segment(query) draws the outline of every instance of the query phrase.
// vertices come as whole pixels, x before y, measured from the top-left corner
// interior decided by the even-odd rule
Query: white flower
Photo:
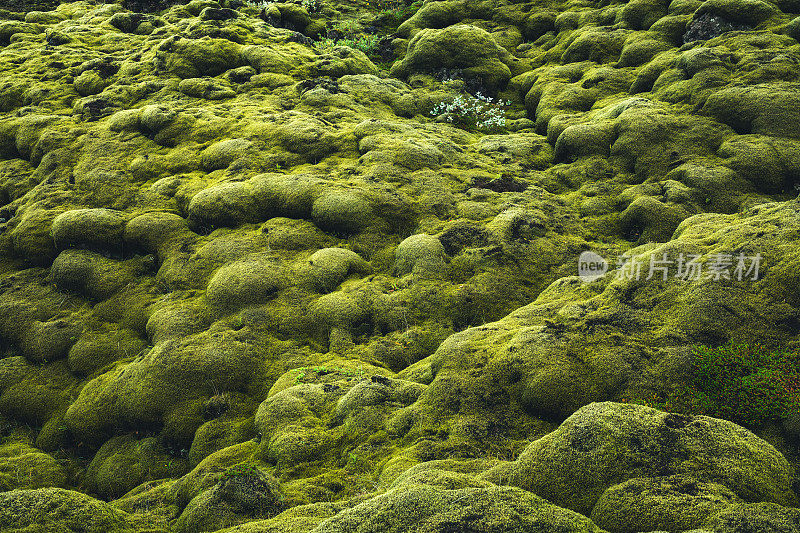
[[[486,96],[479,92],[474,95],[457,95],[449,102],[441,102],[433,108],[430,115],[437,116],[444,115],[448,122],[457,122],[461,124],[473,124],[478,130],[490,130],[504,127],[506,123],[504,107],[511,104],[510,102],[499,100],[495,103],[493,98]]]

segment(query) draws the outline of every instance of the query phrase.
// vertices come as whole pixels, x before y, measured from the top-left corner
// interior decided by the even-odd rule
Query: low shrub
[[[760,344],[743,344],[729,343],[718,347],[698,346],[693,350],[692,371],[692,381],[681,392],[664,397],[636,398],[628,401],[646,405],[663,410],[688,414],[701,414],[729,420],[751,428],[763,426],[766,422],[783,420],[800,408],[800,352],[783,349],[769,349]]]

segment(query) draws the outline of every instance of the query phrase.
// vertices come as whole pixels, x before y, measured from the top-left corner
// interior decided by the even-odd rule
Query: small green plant
[[[323,5],[323,0],[302,0],[301,4],[303,8],[304,8],[310,13],[316,13],[320,11]]]
[[[295,377],[294,384],[299,384],[306,376],[306,372],[311,372],[316,373],[317,377],[335,373],[350,377],[355,376],[355,371],[341,367],[329,367],[322,365],[319,366],[307,367],[300,367],[296,369],[298,373]]]
[[[693,350],[692,371],[692,380],[681,393],[662,398],[635,399],[630,401],[667,411],[700,414],[727,419],[751,428],[763,426],[766,422],[781,420],[800,409],[800,352],[782,349],[771,350],[760,344],[742,344],[728,343],[719,347],[699,346]]]
[[[338,46],[346,46],[353,49],[359,50],[370,56],[375,55],[381,37],[374,35],[360,35],[354,37],[335,40],[334,39],[324,38],[316,42],[317,47],[326,50],[330,50]]]
[[[345,19],[336,22],[333,24],[332,29],[341,33],[346,34],[353,34],[358,33],[361,29],[361,27],[357,21],[353,19]]]
[[[367,6],[390,19],[397,25],[414,15],[422,6],[423,0],[418,0],[408,3],[404,0],[367,0]]]
[[[460,94],[456,96],[449,102],[441,102],[429,113],[433,116],[442,117],[448,122],[468,130],[475,129],[481,131],[496,131],[501,130],[506,126],[505,109],[511,103],[485,96],[478,92],[474,96],[469,94]]]
[[[254,475],[259,475],[260,471],[255,465],[245,463],[241,463],[227,469],[223,474],[221,478],[222,481],[237,477],[244,477]]]
[[[259,9],[265,9],[274,3],[272,0],[245,0],[245,3],[250,6]]]

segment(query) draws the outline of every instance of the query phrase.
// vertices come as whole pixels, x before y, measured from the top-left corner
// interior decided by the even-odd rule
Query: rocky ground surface
[[[790,416],[749,424],[683,406],[659,410],[643,404],[677,397],[691,380],[695,347],[736,341],[800,350],[800,2],[796,0],[662,0],[336,1],[252,4],[198,0],[176,5],[130,0],[123,3],[3,3],[0,24],[0,523],[2,531],[294,533],[600,531],[798,532],[800,417]],[[707,266],[731,257],[730,275],[630,277],[614,260],[623,253],[644,265],[695,255]],[[587,249],[610,260],[612,272],[590,284],[578,278],[578,255]],[[735,276],[738,257],[761,255],[758,275]]]

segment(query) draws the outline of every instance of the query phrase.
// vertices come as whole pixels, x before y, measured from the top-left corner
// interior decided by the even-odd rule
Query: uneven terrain
[[[750,421],[678,400],[691,382],[697,347],[754,342],[795,355],[800,349],[800,12],[799,0],[466,1],[334,1],[261,4],[199,0],[177,5],[133,0],[120,3],[5,4],[0,13],[0,531],[297,533],[599,531],[800,532],[799,412]],[[609,260],[609,273],[591,283],[578,276],[578,256],[588,249]],[[702,276],[676,276],[677,258],[695,257],[705,266]],[[623,255],[643,268],[638,280],[619,259]],[[776,374],[762,373],[764,391],[777,383]]]

